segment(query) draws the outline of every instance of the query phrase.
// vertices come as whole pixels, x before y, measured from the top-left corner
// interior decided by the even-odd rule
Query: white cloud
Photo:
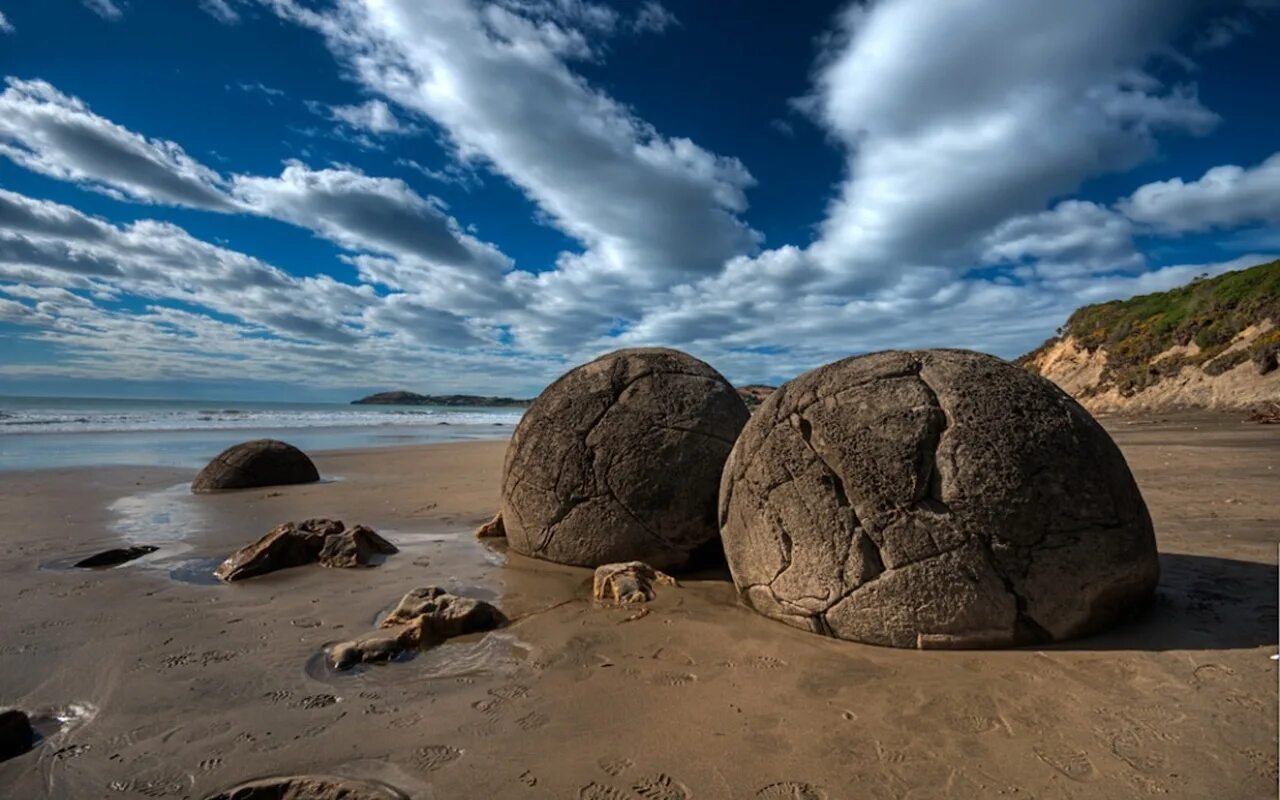
[[[26,168],[59,179],[77,182],[104,193],[148,203],[168,203],[221,211],[233,210],[236,204],[225,194],[223,182],[217,173],[194,160],[177,143],[143,137],[90,111],[82,101],[61,93],[46,81],[6,78],[7,89],[0,95],[0,154]]]
[[[456,221],[442,210],[438,201],[421,197],[399,179],[369,177],[349,168],[314,170],[297,161],[288,163],[279,178],[235,176],[233,194],[246,207],[259,214],[309,228],[351,251],[373,251],[481,273],[494,278],[511,267],[511,262],[492,245],[486,244],[461,231]]]
[[[811,253],[824,267],[845,277],[852,286],[883,283],[886,264],[953,262],[975,237],[1012,216],[1041,210],[1048,199],[1071,191],[1090,176],[1131,167],[1154,152],[1154,132],[1164,129],[1204,133],[1218,121],[1188,86],[1166,87],[1144,70],[1191,8],[1191,3],[1166,0],[1087,0],[1065,4],[963,0],[939,5],[929,0],[892,0],[868,6],[854,5],[842,15],[838,42],[816,76],[816,89],[803,104],[848,151],[848,174]]]
[[[14,33],[15,29],[14,27],[5,16],[3,12],[0,12],[0,33]]]
[[[1119,205],[1121,210],[1132,219],[1165,232],[1175,233],[1233,227],[1256,223],[1280,224],[1280,153],[1276,153],[1255,167],[1248,168],[1232,165],[1217,166],[1209,170],[1198,180],[1186,182],[1179,178],[1145,184]]]
[[[240,15],[230,4],[227,0],[199,0],[199,7],[208,14],[212,16],[220,22],[228,25],[237,24],[240,20]]]
[[[83,5],[91,11],[101,17],[105,19],[114,21],[122,17],[123,13],[113,0],[82,0]]]
[[[328,108],[331,118],[355,128],[375,134],[395,134],[411,132],[414,128],[405,125],[397,118],[385,102],[374,99],[361,104],[332,106]]]
[[[637,13],[632,23],[632,29],[638,33],[664,33],[668,28],[680,24],[675,15],[655,0],[647,0]]]
[[[590,86],[563,63],[574,54],[565,48],[576,32],[520,13],[530,3],[488,7],[487,13],[459,0],[425,4],[394,0],[379,4],[341,3],[327,16],[285,0],[275,0],[279,12],[319,30],[369,90],[430,117],[444,129],[462,159],[482,161],[517,184],[552,222],[586,247],[585,254],[561,257],[556,282],[613,284],[613,296],[662,289],[677,279],[715,273],[727,258],[754,250],[759,236],[735,216],[746,207],[745,191],[754,180],[738,160],[710,153],[687,139],[664,137],[619,102]],[[538,4],[540,9],[580,9],[582,4]]]
[[[1141,271],[1146,263],[1134,246],[1132,224],[1122,215],[1091,202],[1071,200],[1059,203],[1051,210],[1009,219],[997,226],[984,239],[980,263],[1019,265],[1015,273],[1023,277],[1054,277],[1072,275]]]

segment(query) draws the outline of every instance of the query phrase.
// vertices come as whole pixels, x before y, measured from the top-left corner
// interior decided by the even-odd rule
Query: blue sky
[[[0,366],[0,393],[340,400],[376,388],[531,394],[572,364],[620,346],[668,345],[700,355],[737,382],[779,382],[836,357],[892,347],[959,346],[1013,357],[1041,343],[1078,305],[1177,286],[1195,275],[1259,264],[1280,254],[1280,71],[1270,47],[1280,33],[1276,0],[1089,0],[1068,4],[998,0],[754,3],[557,0],[171,0],[0,2]]]

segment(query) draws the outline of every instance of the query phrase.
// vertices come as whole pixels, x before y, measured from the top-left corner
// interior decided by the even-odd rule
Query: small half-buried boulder
[[[627,604],[647,603],[655,598],[654,584],[678,585],[674,578],[640,561],[627,562],[603,565],[595,570],[593,582],[593,598],[599,601]]]
[[[152,553],[158,550],[158,546],[146,545],[139,545],[106,550],[85,558],[72,565],[77,568],[102,568],[116,566]]]
[[[207,464],[195,478],[191,486],[193,493],[202,493],[268,486],[313,483],[320,479],[319,473],[310,458],[298,448],[278,440],[262,439],[242,443],[226,449]]]
[[[407,800],[407,795],[392,787],[380,782],[325,775],[294,775],[254,780],[208,796],[205,800]]]
[[[14,709],[0,712],[0,762],[24,754],[33,748],[35,740],[35,734],[27,714],[19,710]]]
[[[318,562],[328,567],[376,566],[378,554],[392,554],[399,551],[394,545],[366,526],[345,527],[341,521],[326,519],[309,519],[300,523],[288,522],[278,525],[261,538],[228,557],[213,573],[220,579],[229,582],[262,575],[279,570]]]
[[[486,601],[453,595],[438,587],[425,587],[409,591],[381,624],[381,629],[333,646],[328,653],[334,669],[344,670],[361,663],[384,663],[395,659],[406,652],[436,645],[452,637],[495,629],[507,622],[501,611]]]
[[[487,522],[478,527],[475,532],[475,538],[502,538],[506,536],[506,532],[501,513],[502,512],[498,512]]]

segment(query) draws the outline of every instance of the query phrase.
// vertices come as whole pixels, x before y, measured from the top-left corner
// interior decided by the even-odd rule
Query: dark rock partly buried
[[[395,659],[406,651],[430,647],[452,637],[495,629],[507,622],[502,612],[486,601],[456,596],[434,586],[415,589],[406,594],[380,625],[381,630],[333,646],[328,656],[336,669],[345,670],[359,663],[382,663]]]
[[[205,800],[407,800],[407,795],[392,787],[379,782],[324,775],[293,775],[251,781],[209,796]]]
[[[798,627],[850,640],[903,647],[990,647],[1068,639],[1094,631],[1150,601],[1159,576],[1155,539],[1146,507],[1120,451],[1087,412],[1050,382],[993,357],[962,351],[884,352],[836,362],[796,378],[765,401],[744,430],[725,467],[720,498],[723,541],[734,581],[747,603],[764,614]]]
[[[225,450],[206,465],[192,483],[192,491],[196,493],[279,485],[311,483],[319,480],[319,473],[309,457],[296,447],[277,440],[263,439],[239,444]]]
[[[34,747],[35,734],[27,714],[18,710],[7,710],[0,713],[0,762],[26,753]]]
[[[571,370],[546,389],[533,403],[513,433],[504,464],[501,514],[509,545],[516,552],[568,564],[592,567],[611,562],[641,560],[663,570],[684,567],[696,551],[716,539],[715,500],[721,467],[749,414],[734,388],[710,366],[686,354],[668,349],[619,350]]]
[[[317,562],[328,567],[376,566],[378,554],[394,554],[399,550],[391,543],[366,526],[358,525],[348,528],[340,521],[327,519],[309,519],[300,523],[288,522],[278,525],[261,538],[228,557],[213,573],[222,580],[230,582],[266,574],[278,570]]]
[[[159,547],[148,545],[141,545],[121,548],[116,548],[103,551],[76,562],[73,566],[77,568],[99,568],[115,566],[141,557],[157,551]]]

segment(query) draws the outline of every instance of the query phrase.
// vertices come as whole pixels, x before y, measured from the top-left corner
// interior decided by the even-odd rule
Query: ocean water
[[[0,397],[0,470],[110,465],[199,467],[227,446],[253,438],[278,438],[307,450],[346,449],[508,437],[524,411],[518,408],[409,406],[362,406],[346,404],[14,397]]]

